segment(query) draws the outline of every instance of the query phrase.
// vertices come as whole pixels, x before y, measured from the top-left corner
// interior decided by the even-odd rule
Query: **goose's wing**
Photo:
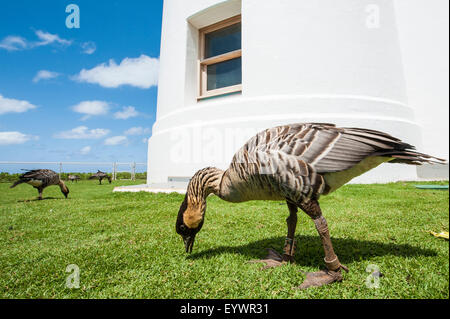
[[[98,177],[104,177],[108,176],[105,172],[98,170],[98,172],[94,174],[93,175],[93,176]]]
[[[242,187],[245,191],[245,187],[252,189],[252,192],[269,189],[269,193],[279,194],[296,202],[302,198],[309,198],[314,194],[321,194],[325,188],[325,182],[323,178],[309,163],[309,157],[304,157],[316,133],[318,124],[309,123],[305,124],[296,124],[280,126],[268,129],[259,133],[246,142],[235,154],[230,166],[229,173],[235,179],[248,186]],[[319,124],[325,127],[334,128],[334,124]]]
[[[20,175],[19,179],[23,182],[27,183],[31,183],[33,185],[46,186],[54,184],[58,182],[59,180],[59,175],[53,171],[52,170],[44,169],[39,169],[35,170],[32,170],[28,171],[21,175]]]
[[[314,167],[317,172],[327,172],[343,170],[348,168],[356,164],[373,151],[373,148],[363,143],[359,143],[350,139],[343,137],[343,130],[337,128],[332,124],[326,124],[307,123],[303,124],[298,124],[279,126],[262,131],[248,141],[235,155],[233,162],[241,162],[255,163],[262,171],[267,170],[272,170],[279,173],[280,167],[299,171],[300,175],[307,175],[307,166]],[[295,169],[296,165],[300,168]]]
[[[349,169],[370,156],[381,156],[395,159],[394,162],[404,162],[410,164],[418,164],[428,162],[439,162],[444,160],[414,151],[415,147],[400,140],[386,133],[369,129],[353,128],[337,128],[334,124],[306,123],[280,126],[262,131],[247,142],[242,150],[260,159],[262,155],[273,160],[278,156],[280,160],[284,157],[302,161],[311,166],[319,173],[326,173],[337,172]]]
[[[356,128],[337,128],[334,124],[316,123],[307,123],[280,126],[268,129],[259,133],[248,141],[234,156],[231,166],[241,179],[249,178],[249,176],[264,175],[269,175],[278,183],[290,191],[294,190],[308,196],[314,193],[318,194],[333,191],[353,178],[373,168],[385,161],[398,162],[417,165],[425,162],[438,162],[442,160],[415,151],[413,146],[385,133],[373,130]]]
[[[20,178],[27,179],[41,179],[52,178],[57,175],[54,171],[46,169],[38,169],[36,170],[31,170],[26,172],[20,176]]]

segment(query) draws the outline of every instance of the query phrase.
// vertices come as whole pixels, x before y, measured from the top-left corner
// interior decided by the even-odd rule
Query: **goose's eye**
[[[181,225],[180,228],[181,231],[185,231],[186,230],[186,226],[185,225]]]

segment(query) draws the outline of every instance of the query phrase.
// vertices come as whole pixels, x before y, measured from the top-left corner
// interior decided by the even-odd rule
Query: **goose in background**
[[[66,199],[69,193],[69,190],[57,173],[51,170],[47,169],[39,169],[35,170],[30,170],[19,176],[19,180],[14,183],[10,188],[13,188],[22,183],[26,183],[32,186],[38,190],[39,194],[38,200],[42,200],[42,193],[45,188],[52,185],[58,185]]]
[[[384,163],[399,163],[417,165],[424,163],[444,163],[444,160],[417,152],[414,147],[386,133],[362,128],[338,128],[334,124],[316,123],[304,123],[279,126],[264,130],[246,142],[235,154],[228,169],[224,171],[217,168],[209,167],[199,170],[190,180],[184,200],[181,204],[176,222],[176,232],[182,236],[186,252],[191,253],[196,235],[200,230],[204,222],[207,196],[212,193],[226,201],[235,203],[253,200],[285,200],[289,211],[287,222],[287,234],[282,255],[272,249],[266,258],[258,261],[265,263],[267,267],[279,266],[287,262],[293,262],[296,244],[294,239],[297,222],[297,212],[300,207],[313,221],[322,243],[325,255],[324,261],[327,270],[307,274],[300,288],[305,288],[327,284],[344,279],[340,270],[348,271],[347,267],[341,264],[333,248],[326,220],[323,215],[319,203],[320,196],[330,194],[352,179]]]
[[[102,180],[106,178],[109,182],[111,185],[111,177],[106,173],[99,170],[94,174],[89,177],[89,179],[98,179],[99,181],[100,186],[102,181]]]
[[[71,180],[73,184],[74,181],[78,182],[79,179],[80,181],[80,176],[78,175],[68,175],[68,179],[70,182]]]

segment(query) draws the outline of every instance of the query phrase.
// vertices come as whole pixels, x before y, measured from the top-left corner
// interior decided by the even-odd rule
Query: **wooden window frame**
[[[199,93],[198,100],[215,96],[238,92],[242,91],[242,84],[235,85],[207,91],[207,66],[209,65],[218,63],[241,57],[243,53],[241,49],[228,52],[223,54],[208,58],[205,58],[205,35],[212,32],[241,22],[241,15],[238,15],[203,28],[199,30],[199,57],[198,61],[199,79]]]

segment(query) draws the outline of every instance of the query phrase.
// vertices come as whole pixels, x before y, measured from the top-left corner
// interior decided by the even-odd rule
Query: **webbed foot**
[[[266,265],[261,269],[266,269],[281,266],[286,264],[291,261],[292,262],[294,261],[293,260],[292,256],[282,255],[275,250],[270,248],[267,249],[268,253],[267,255],[264,259],[254,260],[248,261],[251,263],[263,263]]]
[[[341,264],[337,258],[331,262],[325,261],[328,269],[317,272],[312,272],[306,273],[306,278],[302,284],[297,288],[302,289],[306,289],[310,287],[317,287],[329,284],[335,282],[339,282],[343,280],[341,269],[347,272],[349,271],[347,267]]]
[[[341,271],[320,270],[322,271],[316,272],[310,272],[306,274],[306,278],[302,284],[297,288],[302,289],[306,289],[310,287],[317,287],[329,284],[338,281],[338,282],[342,281],[343,277]]]

